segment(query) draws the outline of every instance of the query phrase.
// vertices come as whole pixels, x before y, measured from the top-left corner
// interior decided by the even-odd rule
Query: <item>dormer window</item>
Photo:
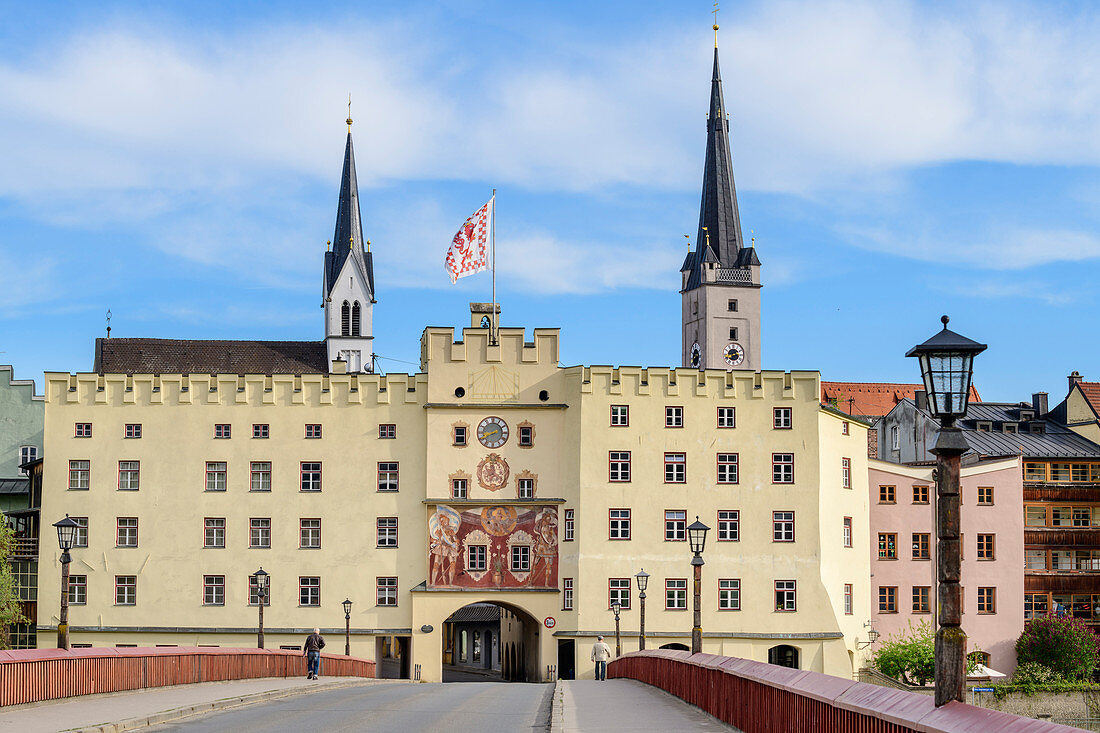
[[[987,432],[987,433],[992,431],[992,421],[978,421],[976,425],[977,431],[982,432]]]
[[[1031,433],[1036,434],[1045,434],[1045,423],[1041,422],[1033,422],[1029,424],[1029,429]]]
[[[1014,422],[1005,422],[1003,424],[1002,431],[1005,433],[1009,433],[1014,434],[1018,432],[1018,424]]]
[[[1034,411],[1030,410],[1021,410],[1020,415],[1020,421],[1029,421],[1034,419],[1035,415]]]

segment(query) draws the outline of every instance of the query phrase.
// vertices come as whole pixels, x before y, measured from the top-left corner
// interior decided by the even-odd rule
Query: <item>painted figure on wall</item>
[[[461,512],[450,506],[438,505],[429,518],[429,586],[438,587],[557,588],[557,508],[552,506],[519,507],[506,505],[476,506]]]

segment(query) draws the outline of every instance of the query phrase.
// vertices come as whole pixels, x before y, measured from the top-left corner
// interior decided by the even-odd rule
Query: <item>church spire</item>
[[[330,295],[347,259],[351,257],[360,265],[367,278],[370,298],[374,301],[374,285],[372,256],[364,252],[362,228],[353,144],[351,132],[350,101],[349,102],[348,130],[334,236],[332,242],[332,251],[326,254],[326,296]]]
[[[743,242],[734,179],[729,136],[729,124],[723,95],[719,63],[719,51],[715,44],[710,103],[707,123],[707,145],[701,197],[699,224],[693,268],[687,285],[688,289],[697,287],[701,280],[701,269],[705,260],[716,259],[722,268],[733,268],[741,265]]]

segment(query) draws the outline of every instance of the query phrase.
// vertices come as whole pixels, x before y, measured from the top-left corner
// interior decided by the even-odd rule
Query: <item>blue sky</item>
[[[422,327],[465,323],[467,302],[488,297],[487,274],[450,284],[442,262],[453,231],[498,188],[498,288],[505,324],[563,328],[562,363],[675,365],[680,353],[679,265],[697,222],[712,44],[710,2],[402,3],[0,3],[0,360],[40,382],[42,370],[87,371],[109,307],[116,337],[320,339],[321,253],[333,230],[349,90],[365,229],[376,257],[375,345],[388,371],[415,370]],[[1015,400],[1044,389],[1060,400],[1070,370],[1099,380],[1096,283],[1100,256],[1100,6],[1090,3],[941,3],[786,0],[722,4],[721,53],[743,227],[754,230],[763,267],[763,360],[766,368],[817,369],[833,380],[915,381],[916,365],[903,352],[935,332],[942,312],[962,334],[991,345],[977,363],[976,383],[986,399]]]

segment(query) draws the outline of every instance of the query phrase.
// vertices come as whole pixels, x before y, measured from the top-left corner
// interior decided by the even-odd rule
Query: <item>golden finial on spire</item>
[[[366,249],[369,254],[370,252],[371,240],[367,239],[366,244]]]
[[[691,245],[690,238],[688,234],[684,234],[687,246],[690,250]]]
[[[715,48],[719,47],[718,46],[718,40],[717,33],[719,29],[719,26],[717,22],[717,15],[719,11],[719,3],[715,1],[714,5],[714,9],[712,12],[714,16],[714,20],[713,29],[715,33]]]
[[[329,251],[331,243],[331,240],[327,240],[326,243],[326,252]]]
[[[346,124],[348,125],[348,131],[350,135],[352,123],[353,121],[351,115],[351,94],[349,91],[348,108],[348,116],[346,120]]]
[[[755,234],[754,230],[750,230],[751,240],[751,246],[755,248]]]
[[[707,247],[709,247],[709,232],[707,227],[702,227],[703,231],[705,234]]]

